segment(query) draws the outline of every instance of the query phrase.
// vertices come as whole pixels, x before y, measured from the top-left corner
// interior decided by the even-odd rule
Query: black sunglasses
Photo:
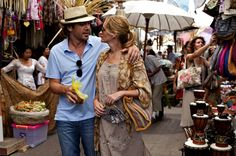
[[[78,77],[81,77],[82,75],[82,67],[81,69],[82,65],[82,61],[80,60],[79,59],[76,63],[76,64],[78,67],[79,68],[76,73]]]

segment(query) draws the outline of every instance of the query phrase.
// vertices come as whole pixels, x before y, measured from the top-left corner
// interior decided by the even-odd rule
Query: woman
[[[183,93],[183,89],[177,89],[177,83],[178,71],[182,70],[185,63],[185,58],[187,54],[191,51],[190,48],[190,41],[187,41],[182,48],[182,52],[181,50],[182,55],[177,58],[176,57],[176,62],[174,67],[174,71],[175,75],[173,81],[173,92],[175,93],[175,97],[176,101],[180,102],[176,105],[178,106],[182,106]]]
[[[202,67],[202,70],[205,67],[209,67],[209,63],[208,62],[205,58],[201,56],[209,47],[211,45],[215,42],[216,39],[214,34],[212,36],[209,43],[205,45],[205,41],[203,37],[194,37],[190,43],[190,50],[193,52],[191,53],[186,54],[185,60],[185,67],[188,68],[192,66],[201,67]],[[183,99],[182,110],[180,126],[184,128],[187,137],[191,137],[192,133],[192,131],[191,127],[193,126],[193,122],[190,111],[190,103],[195,101],[195,98],[193,92],[194,89],[201,89],[201,86],[199,86],[195,87],[185,88],[183,94]]]
[[[98,142],[97,147],[99,147],[102,156],[145,156],[150,154],[146,148],[142,139],[141,133],[136,131],[135,130],[130,118],[126,116],[113,123],[109,119],[109,115],[105,113],[112,107],[114,107],[123,112],[119,114],[127,114],[124,109],[123,104],[123,97],[125,96],[138,98],[141,102],[143,108],[150,106],[151,96],[151,89],[143,61],[140,57],[134,64],[128,64],[128,56],[126,52],[121,52],[121,50],[134,44],[135,40],[134,34],[130,31],[130,27],[126,18],[119,16],[113,16],[105,18],[102,31],[100,33],[101,40],[110,46],[111,49],[101,54],[98,61],[96,75],[97,80],[96,97],[94,103],[95,115],[102,118],[97,118],[97,131],[96,138]]]
[[[19,82],[25,86],[33,90],[36,90],[35,80],[34,79],[33,74],[36,68],[38,71],[45,73],[45,68],[44,68],[39,64],[37,60],[31,58],[32,54],[32,50],[31,48],[26,46],[26,47],[19,48],[19,58],[17,59],[12,60],[10,63],[1,70],[2,72],[6,73],[14,69],[16,69],[17,73],[18,81]]]
[[[39,57],[38,61],[46,70],[47,67],[48,59],[50,52],[49,48],[47,47],[42,46],[42,47],[39,48],[41,53],[42,53],[42,57],[41,55],[40,58]],[[45,74],[41,72],[39,72],[37,78],[37,85],[43,85],[45,82]]]

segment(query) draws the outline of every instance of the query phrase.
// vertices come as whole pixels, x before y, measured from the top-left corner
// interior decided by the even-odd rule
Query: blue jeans
[[[95,156],[94,141],[94,118],[90,118],[92,119],[89,119],[81,121],[56,121],[57,129],[58,136],[61,148],[62,154],[62,156],[80,156],[80,141],[81,139],[84,151],[85,156]]]

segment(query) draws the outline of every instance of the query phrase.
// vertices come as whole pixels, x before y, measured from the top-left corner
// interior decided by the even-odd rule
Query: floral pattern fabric
[[[189,67],[191,68],[184,69],[178,72],[177,87],[177,89],[181,89],[190,87],[197,86],[201,85],[201,67]]]

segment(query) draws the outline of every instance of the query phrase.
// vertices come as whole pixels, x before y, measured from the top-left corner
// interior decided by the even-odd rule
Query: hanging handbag
[[[217,16],[219,13],[219,0],[209,0],[205,5],[203,9],[203,13],[204,12],[209,15],[213,17]]]
[[[236,9],[236,0],[230,0],[230,9]]]
[[[220,17],[217,17],[215,21],[215,26],[214,24],[216,34],[219,39],[228,40],[234,38],[234,37],[236,33],[236,16],[233,16],[226,19],[222,19],[221,15]]]
[[[230,46],[230,50],[228,62],[228,69],[230,74],[234,76],[236,76],[236,60],[233,60],[233,54],[236,54],[236,42],[234,38],[232,45]]]
[[[224,76],[224,68],[225,56],[229,47],[229,45],[227,42],[224,47],[222,53],[221,51],[222,55],[221,53],[219,60],[220,58],[219,67],[219,74],[222,76]]]
[[[229,15],[233,16],[236,15],[236,0],[224,0],[224,13],[223,11],[224,15]]]
[[[226,52],[224,60],[224,68],[223,66],[224,70],[223,73],[224,71],[224,76],[227,77],[228,80],[233,80],[236,78],[231,74],[230,73],[228,69],[228,64],[230,49],[230,47],[229,47]]]
[[[231,59],[232,62],[236,64],[235,61],[236,63],[236,40],[232,48]],[[236,36],[235,35],[235,37],[236,37]]]
[[[213,53],[213,54],[210,60],[210,69],[211,71],[216,70],[217,63],[217,59],[219,56],[219,55],[223,48],[223,46],[219,45],[218,44],[214,52]]]
[[[129,115],[134,124],[136,132],[137,131],[142,131],[148,128],[151,124],[152,107],[152,103],[151,102],[147,108],[143,108],[141,105],[140,100],[136,99],[137,98],[128,97],[124,96],[126,97],[123,97],[123,104],[125,109]]]

